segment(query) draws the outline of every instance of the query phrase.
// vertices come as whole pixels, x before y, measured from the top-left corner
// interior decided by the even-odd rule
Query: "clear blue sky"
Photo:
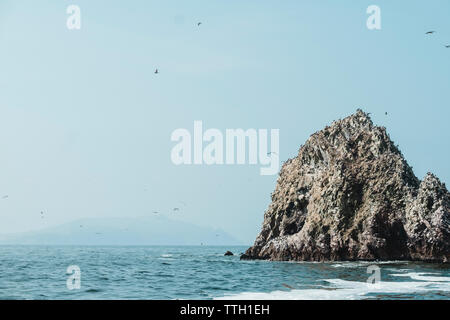
[[[430,170],[449,183],[450,51],[443,46],[450,43],[450,1],[297,1],[228,0],[180,1],[109,1],[99,0],[46,1],[0,0],[0,195],[10,196],[0,200],[0,233],[44,228],[80,218],[142,216],[157,210],[168,212],[185,202],[180,218],[204,226],[219,227],[250,244],[259,230],[277,176],[259,176],[259,166],[174,166],[170,160],[170,133],[177,128],[192,128],[194,120],[202,120],[205,128],[280,128],[280,159],[284,160],[295,155],[308,136],[334,120],[352,114],[358,106],[371,113],[375,123],[386,127],[420,179]],[[366,8],[373,3],[381,8],[382,30],[372,32],[366,28]],[[82,30],[70,31],[66,28],[66,9],[71,3],[81,7]],[[427,30],[437,30],[436,35],[424,36]],[[45,211],[46,219],[40,219],[40,210]]]

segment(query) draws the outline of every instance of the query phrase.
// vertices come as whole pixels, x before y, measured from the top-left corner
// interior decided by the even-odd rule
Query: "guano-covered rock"
[[[441,262],[448,262],[450,257],[450,197],[445,185],[430,173],[421,181],[417,178],[399,150],[390,139],[384,127],[375,126],[367,113],[357,109],[356,113],[313,134],[300,149],[297,157],[286,161],[281,169],[275,190],[272,194],[272,202],[265,213],[262,229],[253,246],[247,250],[241,259],[297,260],[313,261],[360,260],[417,260]]]

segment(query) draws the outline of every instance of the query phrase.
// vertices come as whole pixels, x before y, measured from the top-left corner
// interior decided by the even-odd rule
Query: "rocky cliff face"
[[[275,190],[272,194],[272,202],[265,213],[262,229],[253,246],[247,250],[241,259],[301,260],[322,261],[333,260],[386,260],[391,259],[437,261],[448,262],[450,257],[450,196],[444,184],[432,174],[428,174],[422,182],[418,180],[398,149],[390,139],[384,127],[375,127],[368,115],[359,109],[356,113],[312,135],[300,149],[297,157],[284,162]]]

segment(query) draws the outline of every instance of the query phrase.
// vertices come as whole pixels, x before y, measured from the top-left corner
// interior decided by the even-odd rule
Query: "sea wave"
[[[419,274],[410,273],[408,274],[402,274],[397,276],[409,276],[412,278],[423,280],[428,279],[428,281],[415,281],[395,282],[383,281],[373,284],[357,281],[350,281],[339,279],[329,279],[323,280],[329,283],[329,286],[313,289],[294,289],[287,291],[279,290],[266,293],[260,292],[246,292],[214,298],[217,300],[227,299],[232,300],[322,300],[355,300],[371,298],[370,294],[413,294],[431,291],[438,291],[449,292],[450,288],[449,277],[431,277],[423,276]]]
[[[361,261],[349,262],[335,263],[331,265],[332,267],[337,268],[351,268],[362,267],[366,267],[370,265],[395,265],[404,264],[407,262],[403,261],[397,260],[394,260],[390,261]]]
[[[414,280],[422,281],[435,282],[450,282],[450,277],[440,276],[435,276],[440,274],[436,273],[419,273],[409,272],[411,273],[397,274],[391,274],[391,276],[404,277],[408,277]]]

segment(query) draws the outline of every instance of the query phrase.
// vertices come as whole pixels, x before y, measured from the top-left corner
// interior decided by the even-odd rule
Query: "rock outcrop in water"
[[[450,257],[450,196],[444,184],[436,177],[430,173],[421,181],[416,177],[399,150],[390,139],[384,127],[374,126],[368,114],[358,110],[355,114],[335,122],[330,126],[312,135],[300,149],[297,157],[284,162],[275,190],[272,194],[272,202],[265,213],[262,229],[253,246],[247,250],[241,259],[296,260],[319,261],[354,260],[389,260],[394,259],[448,262]]]

